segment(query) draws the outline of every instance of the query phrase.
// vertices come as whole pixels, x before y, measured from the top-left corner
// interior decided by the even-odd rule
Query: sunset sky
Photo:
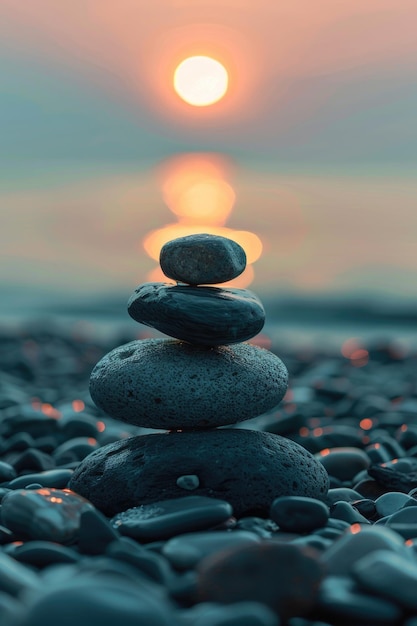
[[[373,1],[297,0],[135,0],[0,0],[0,252],[0,284],[89,292],[129,289],[150,276],[156,265],[142,245],[151,232],[183,221],[164,195],[168,179],[177,176],[175,185],[184,184],[184,167],[195,173],[187,198],[208,189],[204,176],[214,182],[213,193],[224,193],[230,208],[214,225],[254,233],[263,242],[263,255],[255,263],[251,288],[258,291],[377,293],[415,299],[417,278],[417,4],[416,0],[377,0]],[[173,90],[173,74],[180,61],[192,55],[209,55],[222,63],[230,76],[226,96],[211,106],[199,107],[187,105]]]

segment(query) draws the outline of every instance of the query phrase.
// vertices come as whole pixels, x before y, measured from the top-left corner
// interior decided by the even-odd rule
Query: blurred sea
[[[395,341],[407,347],[417,347],[417,302],[378,297],[327,296],[283,294],[259,294],[266,310],[266,321],[262,334],[262,342],[278,346],[335,348],[348,339],[355,338],[359,344],[382,340]],[[129,317],[126,307],[129,293],[113,293],[76,296],[72,293],[33,289],[24,289],[7,286],[1,290],[0,311],[0,324],[3,330],[16,329],[33,325],[66,329],[75,326],[95,337],[106,337],[125,335],[134,337],[138,335],[164,336],[149,328],[139,324]]]

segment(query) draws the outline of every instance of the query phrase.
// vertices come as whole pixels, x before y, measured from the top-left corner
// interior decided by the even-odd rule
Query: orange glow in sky
[[[174,84],[174,89],[181,98],[190,105],[199,107],[212,105],[221,99],[226,93],[228,86],[228,74],[225,68],[219,61],[207,56],[193,56],[185,59],[178,65],[175,71],[173,80]]]
[[[246,252],[247,266],[243,274],[223,285],[231,287],[245,288],[254,280],[254,272],[251,264],[258,260],[262,253],[263,246],[259,237],[253,232],[229,228],[224,225],[232,210],[236,196],[234,189],[228,180],[228,160],[215,154],[202,153],[200,154],[185,154],[171,158],[161,169],[163,199],[171,211],[178,217],[179,221],[151,231],[144,238],[142,244],[145,252],[152,258],[159,262],[161,248],[170,240],[195,234],[204,233],[222,236],[233,240],[240,244]],[[167,278],[158,266],[148,274],[148,280],[154,282],[166,282]]]

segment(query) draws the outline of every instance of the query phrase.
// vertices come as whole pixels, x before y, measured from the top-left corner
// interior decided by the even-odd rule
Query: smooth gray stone
[[[32,483],[38,483],[43,487],[62,489],[66,487],[71,476],[72,476],[73,470],[64,468],[66,469],[53,469],[35,473],[25,474],[13,479],[9,484],[8,487],[15,490],[25,488]]]
[[[270,518],[278,525],[280,529],[291,532],[302,533],[311,531],[325,526],[329,517],[329,508],[321,501],[316,499],[298,496],[281,496],[273,501],[270,512]]]
[[[169,538],[178,534],[206,529],[222,523],[231,517],[233,513],[232,507],[227,501],[201,496],[190,495],[185,497],[161,501],[128,509],[118,514],[111,519],[111,525],[123,535],[129,536],[141,541],[150,541]]]
[[[401,509],[389,516],[389,518],[386,523],[386,526],[399,534],[405,539],[416,538],[417,536],[417,507],[413,506],[414,507],[406,507]]]
[[[245,546],[260,542],[260,538],[254,533],[247,531],[239,530],[241,531],[215,531],[186,533],[170,539],[166,542],[162,550],[162,553],[174,567],[181,570],[194,568],[201,560],[208,556],[222,551],[229,548],[239,546]]]
[[[402,615],[402,610],[395,604],[387,600],[364,593],[357,589],[351,579],[344,577],[327,576],[321,585],[316,609],[321,617],[327,622],[327,619],[336,624],[368,626],[391,626],[398,623]]]
[[[376,525],[366,525],[354,524],[350,529],[346,530],[342,536],[334,542],[332,546],[322,554],[321,558],[329,575],[334,576],[347,576],[351,574],[352,568],[357,561],[364,556],[377,550],[386,549],[404,555],[406,558],[410,558],[401,536],[397,533],[384,526]]]
[[[245,341],[253,337],[261,331],[265,322],[265,313],[262,303],[254,293],[245,289],[187,286],[156,282],[148,282],[138,286],[128,301],[128,313],[134,320],[175,338],[192,343],[210,346],[225,345]]]
[[[307,451],[295,442],[273,434],[241,429],[213,429],[202,434],[198,432],[177,432],[136,436],[110,444],[94,452],[82,462],[74,472],[70,485],[71,489],[89,499],[96,507],[109,516],[139,505],[157,502],[163,497],[167,499],[184,497],[184,492],[176,483],[178,476],[193,472],[199,476],[199,486],[192,494],[225,500],[231,504],[237,517],[244,515],[267,515],[273,500],[280,495],[300,495],[320,499],[325,499],[328,486],[328,476],[321,464]]]
[[[333,504],[330,508],[330,517],[333,519],[339,519],[347,522],[350,524],[358,523],[361,524],[370,524],[369,520],[362,515],[353,507],[351,503],[345,501],[341,501]]]
[[[103,575],[98,572],[94,577],[85,574],[75,575],[74,579],[67,581],[65,585],[58,586],[32,597],[28,603],[28,610],[25,618],[19,626],[87,626],[98,624],[102,626],[114,626],[119,623],[125,626],[136,626],[141,623],[150,626],[177,626],[178,622],[175,617],[174,607],[159,594],[155,596],[151,591],[151,586],[143,582],[136,584],[132,581],[111,574]]]
[[[417,502],[413,498],[408,495],[401,492],[389,492],[382,495],[375,500],[376,509],[379,515],[383,517],[391,515],[402,508],[406,503],[415,501],[414,502],[417,507]]]
[[[243,248],[237,242],[225,237],[203,233],[178,238],[167,242],[160,251],[160,265],[165,275],[175,280],[193,285],[204,284],[214,284],[228,281],[240,275],[246,267],[246,254]]]
[[[209,349],[170,339],[146,339],[131,342],[116,348],[103,357],[93,369],[90,379],[90,393],[95,404],[113,418],[144,427],[160,429],[205,429],[239,422],[260,415],[273,408],[279,403],[287,390],[288,374],[286,367],[276,355],[264,349],[246,343]],[[191,470],[188,474],[196,474]]]
[[[355,579],[364,589],[377,594],[382,597],[392,600],[395,604],[399,604],[406,609],[415,612],[417,611],[417,596],[416,592],[417,584],[417,563],[400,555],[387,550],[378,550],[364,557],[355,563],[352,569],[352,573]]]
[[[334,447],[329,450],[327,454],[324,455],[320,453],[316,454],[316,458],[322,463],[330,475],[342,481],[348,481],[353,479],[358,472],[369,467],[370,461],[366,453],[360,449],[352,447]]]

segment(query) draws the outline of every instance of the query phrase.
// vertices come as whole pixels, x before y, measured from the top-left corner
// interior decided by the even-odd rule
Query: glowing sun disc
[[[193,56],[182,61],[177,67],[174,74],[174,88],[178,95],[187,103],[197,107],[208,106],[220,100],[226,93],[228,86],[228,74],[224,66],[218,61],[210,57],[204,56]]]

